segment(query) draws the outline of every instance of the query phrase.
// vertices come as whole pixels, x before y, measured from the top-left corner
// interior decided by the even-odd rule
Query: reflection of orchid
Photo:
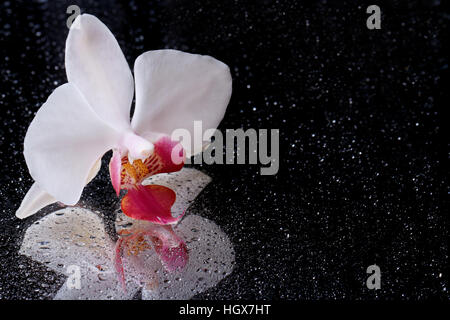
[[[56,294],[55,299],[132,299],[142,287],[142,299],[186,299],[215,285],[232,271],[234,260],[233,248],[227,236],[211,221],[194,214],[188,214],[177,226],[165,225],[156,225],[146,221],[133,219],[118,211],[116,221],[116,231],[119,235],[120,245],[116,245],[123,253],[123,263],[126,271],[122,274],[127,290],[121,290],[120,279],[116,276],[114,261],[114,244],[106,232],[102,219],[95,213],[87,209],[72,207],[58,210],[43,217],[27,229],[19,252],[57,272],[70,276],[69,266],[78,266],[81,272],[81,287],[77,289],[69,286],[70,277]],[[178,194],[173,208],[186,208],[209,182],[211,178],[194,169],[185,168],[177,172],[153,176],[143,182],[145,184],[158,184],[172,189]]]
[[[147,271],[135,257],[144,251],[153,248],[158,255],[165,268],[171,272],[183,269],[188,261],[188,254],[186,245],[183,240],[179,238],[173,230],[172,226],[166,225],[149,224],[142,228],[134,228],[133,233],[127,230],[119,232],[119,238],[116,245],[114,260],[115,268],[123,287],[126,288],[124,268],[123,267],[122,256],[129,257],[133,262],[135,268],[140,273],[146,274]],[[148,242],[150,241],[152,245]]]
[[[94,16],[83,13],[75,20],[69,32],[66,44],[65,60],[68,82],[56,88],[38,112],[27,131],[24,144],[24,152],[26,163],[35,182],[28,192],[16,214],[19,218],[25,218],[47,205],[57,201],[71,206],[77,203],[84,187],[98,172],[101,158],[109,149],[114,151],[109,165],[112,184],[118,194],[121,188],[129,190],[122,202],[122,209],[128,216],[161,224],[173,223],[178,220],[171,216],[170,210],[175,200],[175,193],[169,188],[157,185],[145,186],[141,184],[146,177],[159,173],[179,171],[183,164],[184,157],[194,155],[202,150],[202,143],[195,141],[191,146],[189,141],[173,142],[168,136],[176,129],[185,129],[193,136],[194,120],[202,121],[204,128],[216,128],[223,116],[231,94],[231,79],[229,69],[225,64],[211,57],[185,53],[174,50],[147,51],[136,59],[134,67],[136,98],[136,105],[131,124],[129,118],[134,88],[133,77],[125,58],[116,40],[107,27]]]

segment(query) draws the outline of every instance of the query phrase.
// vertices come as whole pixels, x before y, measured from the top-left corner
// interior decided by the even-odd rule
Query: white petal
[[[40,188],[37,183],[34,183],[29,190],[22,201],[21,205],[16,212],[16,217],[23,219],[28,217],[36,213],[41,209],[53,203],[57,202],[57,200],[49,194]],[[98,173],[101,167],[101,159],[98,159],[90,171],[87,179],[86,184],[90,182]]]
[[[34,183],[29,190],[25,196],[19,208],[16,212],[16,216],[21,219],[25,218],[32,215],[41,209],[55,202],[57,200],[40,188],[37,183]]]
[[[146,52],[137,58],[134,67],[136,86],[136,106],[132,121],[132,127],[137,134],[143,135],[148,131],[163,133],[170,135],[176,129],[187,129],[194,141],[194,121],[202,121],[203,130],[216,128],[223,117],[231,95],[232,87],[232,80],[228,66],[212,57],[186,53],[174,50],[157,50]],[[182,143],[184,148],[188,151],[188,156],[202,151],[202,141],[197,141],[193,147]]]
[[[101,120],[88,104],[76,87],[70,84],[64,84],[55,90],[37,113],[29,127],[24,141],[24,155],[31,175],[40,187],[56,199],[68,205],[72,205],[78,202],[85,185],[92,174],[93,168],[98,160],[104,153],[118,144],[120,133]]]
[[[91,180],[95,178],[99,171],[101,167],[101,159],[102,158],[98,159],[92,168],[90,169],[87,180],[86,179],[86,184],[88,184]]]
[[[121,129],[130,127],[130,109],[133,96],[134,86],[131,71],[123,54],[115,38],[108,28],[96,17],[88,14],[84,14],[77,17],[70,30],[66,43],[65,60],[68,82],[76,85],[90,105],[101,118]]]

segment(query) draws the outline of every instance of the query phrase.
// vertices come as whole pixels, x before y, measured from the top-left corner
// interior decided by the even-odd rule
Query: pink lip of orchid
[[[135,268],[143,269],[139,261],[136,257],[142,252],[151,248],[149,241],[151,242],[156,253],[159,257],[164,266],[168,271],[172,272],[183,269],[186,265],[189,259],[188,250],[184,241],[177,236],[171,226],[165,225],[149,225],[144,229],[140,230],[136,230],[132,233],[119,233],[119,238],[116,243],[114,257],[114,266],[123,289],[126,291],[125,273],[123,263],[123,258],[128,258],[135,263]],[[144,273],[144,270],[137,270]]]
[[[114,150],[110,165],[111,180],[115,190],[128,189],[123,204],[127,215],[161,224],[175,222],[169,212],[174,199],[173,191],[163,187],[142,186],[141,182],[148,175],[179,170],[184,163],[174,164],[167,155],[173,150],[180,150],[180,158],[201,152],[203,145],[188,145],[181,140],[180,145],[168,138],[174,129],[185,129],[193,135],[194,121],[202,121],[203,128],[216,128],[222,119],[231,95],[232,81],[228,66],[212,57],[186,53],[174,50],[158,50],[145,52],[136,59],[134,67],[135,85],[131,71],[117,41],[107,27],[95,16],[84,14],[77,17],[69,31],[66,43],[65,62],[68,82],[56,88],[37,113],[27,131],[24,143],[24,156],[34,183],[24,198],[15,215],[20,218],[28,217],[47,205],[58,201],[68,205],[76,205],[86,184],[97,175],[102,157],[109,150]],[[135,87],[136,93],[136,103],[133,117],[130,124],[130,111]],[[155,214],[147,214],[149,210]]]

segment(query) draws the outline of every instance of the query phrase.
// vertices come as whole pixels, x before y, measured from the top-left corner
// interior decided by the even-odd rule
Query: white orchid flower
[[[174,50],[158,50],[145,52],[136,59],[134,66],[135,86],[131,71],[117,41],[107,27],[95,16],[84,14],[77,17],[69,31],[66,43],[65,62],[68,82],[56,88],[36,114],[27,131],[24,144],[24,155],[30,174],[35,181],[23,200],[15,215],[20,218],[28,217],[47,205],[58,201],[68,205],[75,205],[79,200],[85,186],[99,171],[102,156],[109,150],[113,150],[110,166],[111,181],[117,193],[122,189],[129,190],[121,205],[125,213],[131,217],[160,224],[173,223],[177,220],[171,216],[170,209],[175,200],[175,193],[168,188],[160,186],[144,186],[140,183],[148,176],[159,173],[178,171],[183,166],[184,158],[202,151],[202,143],[173,142],[169,137],[175,129],[186,129],[193,137],[194,121],[202,121],[203,128],[215,129],[223,117],[232,92],[232,80],[228,66],[212,57],[186,53]],[[136,93],[136,103],[133,117],[130,123],[130,110],[135,87]],[[176,150],[181,161],[173,161],[172,154]]]

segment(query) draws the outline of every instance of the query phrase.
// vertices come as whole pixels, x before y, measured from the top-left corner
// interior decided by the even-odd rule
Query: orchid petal
[[[186,155],[185,151],[180,143],[174,141],[168,136],[163,135],[158,138],[154,143],[154,149],[155,147],[154,155],[158,157],[157,164],[157,168],[155,172],[152,172],[152,174],[165,173],[175,172],[180,170],[183,167]],[[149,158],[149,162],[154,161]]]
[[[16,212],[16,217],[23,219],[28,217],[36,213],[41,209],[53,203],[57,202],[57,200],[49,194],[40,188],[37,183],[34,183],[29,190],[25,196],[19,208]],[[101,165],[101,159],[99,159],[94,165],[89,172],[86,184],[90,182],[97,174],[100,169]]]
[[[176,218],[172,217],[170,210],[176,199],[174,191],[169,188],[157,185],[149,185],[145,186],[139,185],[134,188],[129,190],[127,194],[123,198],[121,204],[122,211],[128,216],[134,219],[141,220],[146,220],[158,224],[173,224],[178,222],[182,216]]]
[[[232,86],[232,80],[228,66],[212,57],[186,53],[175,50],[158,50],[145,52],[135,60],[134,70],[136,85],[136,106],[132,121],[132,127],[137,134],[144,135],[148,130],[169,135],[176,129],[186,129],[194,138],[194,121],[201,121],[204,129],[215,129],[222,119],[231,96]],[[187,151],[188,157],[202,151],[203,141],[195,141],[193,146],[187,141],[182,141],[183,148]],[[210,137],[204,137],[205,140]]]
[[[90,176],[95,165],[105,152],[114,147],[120,139],[120,134],[98,117],[75,86],[71,84],[64,84],[56,89],[40,109],[31,123],[26,134],[24,145],[24,155],[31,175],[38,185],[57,200],[69,205],[75,205],[80,197],[83,189]]]
[[[109,164],[109,168],[110,176],[113,187],[116,192],[117,196],[118,196],[120,192],[121,182],[121,154],[119,150],[115,149],[113,151],[113,155],[111,159]]]
[[[98,159],[91,169],[90,169],[87,180],[86,179],[86,184],[87,184],[95,178],[99,171],[101,167],[101,159],[102,158]]]
[[[19,208],[16,212],[16,216],[21,219],[27,218],[46,206],[51,204],[57,201],[56,199],[40,188],[38,184],[34,183],[29,190],[25,196]]]
[[[79,15],[70,28],[66,43],[65,60],[68,82],[74,84],[81,92],[98,116],[117,128],[126,129],[130,127],[130,110],[134,88],[132,73],[116,39],[107,27],[97,17],[87,14]]]
[[[133,161],[138,159],[143,160],[153,154],[154,149],[154,145],[149,141],[131,131],[127,131],[129,132],[124,133],[121,140],[121,149],[127,151],[129,160],[132,164]]]

